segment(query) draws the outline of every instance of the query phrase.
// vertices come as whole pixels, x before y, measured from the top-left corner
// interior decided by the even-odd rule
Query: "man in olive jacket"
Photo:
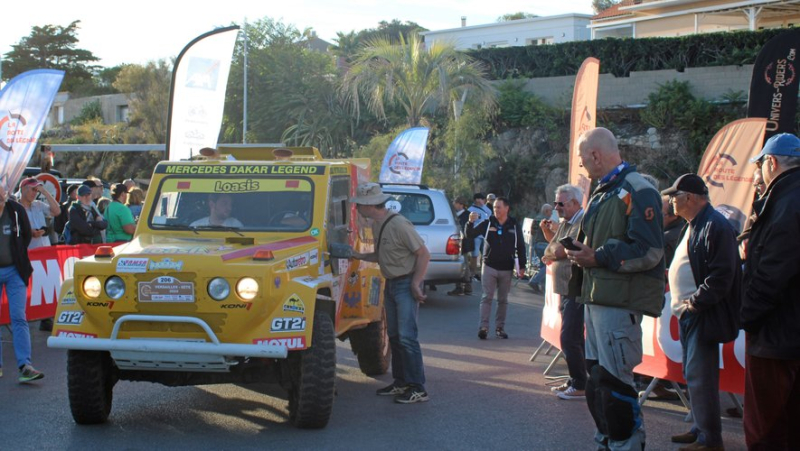
[[[800,417],[800,139],[793,135],[785,133],[776,135],[768,140],[760,154],[751,160],[759,166],[767,186],[765,193],[753,205],[756,218],[752,226],[743,278],[743,292],[741,310],[742,325],[746,332],[746,360],[744,430],[748,449],[800,449],[800,429],[797,422]]]
[[[568,250],[566,255],[584,271],[573,271],[573,278],[583,275],[580,299],[585,305],[587,367],[590,374],[586,389],[587,404],[597,426],[595,440],[598,446],[613,449],[644,449],[645,439],[643,420],[633,379],[633,368],[642,361],[642,315],[659,316],[662,309],[665,289],[662,206],[661,197],[654,187],[639,174],[634,167],[621,159],[616,138],[608,129],[597,128],[584,133],[578,140],[579,156],[590,177],[598,182],[582,220],[579,239],[573,241],[580,250]]]

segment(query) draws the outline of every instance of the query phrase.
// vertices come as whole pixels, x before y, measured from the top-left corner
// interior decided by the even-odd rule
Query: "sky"
[[[477,25],[495,22],[498,16],[519,11],[545,16],[573,13],[592,14],[591,0],[545,0],[529,1],[507,0],[354,0],[340,1],[307,0],[269,1],[226,0],[196,0],[189,2],[142,0],[127,2],[84,0],[71,1],[57,0],[39,0],[26,7],[19,3],[13,17],[6,17],[0,29],[0,54],[4,55],[36,26],[53,25],[66,26],[75,20],[80,20],[78,47],[88,50],[101,59],[99,65],[109,67],[124,63],[144,64],[149,61],[176,56],[186,44],[199,35],[218,27],[268,17],[301,29],[312,27],[319,37],[333,44],[337,31],[348,32],[377,27],[380,20],[412,21],[432,31],[459,27],[462,15],[467,17],[467,25]]]

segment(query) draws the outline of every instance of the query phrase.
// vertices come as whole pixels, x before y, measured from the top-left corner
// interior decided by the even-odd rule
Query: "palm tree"
[[[412,33],[407,39],[400,35],[399,44],[393,44],[386,38],[377,38],[368,42],[356,56],[351,67],[344,77],[341,92],[351,101],[358,115],[361,98],[365,100],[369,109],[380,118],[385,119],[385,107],[399,105],[405,112],[409,127],[415,127],[425,122],[424,115],[452,109],[455,102],[464,100],[465,93],[469,93],[471,103],[476,103],[486,108],[493,108],[495,104],[496,90],[484,76],[484,70],[481,64],[463,53],[456,51],[453,45],[436,42],[426,48],[418,34]]]

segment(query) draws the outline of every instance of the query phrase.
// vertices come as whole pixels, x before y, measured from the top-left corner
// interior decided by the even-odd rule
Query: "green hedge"
[[[701,67],[752,64],[760,50],[767,41],[786,29],[771,29],[754,32],[744,31],[711,33],[672,38],[611,38],[588,41],[578,41],[551,45],[498,48],[468,51],[469,55],[489,66],[489,79],[528,78],[575,75],[586,57],[595,57],[600,60],[600,72],[622,77],[628,76],[631,71],[643,71],[673,69],[681,71],[687,67]]]

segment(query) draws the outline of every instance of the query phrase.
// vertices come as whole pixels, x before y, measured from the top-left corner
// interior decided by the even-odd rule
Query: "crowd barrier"
[[[636,373],[664,380],[685,383],[682,373],[682,357],[683,351],[679,337],[678,318],[672,315],[670,306],[671,298],[669,290],[665,294],[665,304],[659,319],[645,316],[642,322],[643,361],[634,369]],[[736,340],[720,345],[720,391],[739,394],[744,394],[745,358],[745,331],[741,331]],[[551,275],[548,267],[545,297],[540,333],[541,338],[560,350],[560,338],[561,319],[559,311],[560,296],[552,291]]]
[[[43,247],[29,251],[29,256],[33,269],[33,273],[29,282],[26,309],[27,320],[32,321],[53,317],[55,312],[61,285],[64,280],[72,277],[74,262],[88,256],[93,255],[95,251],[102,244],[94,245],[83,244],[79,245],[63,245]],[[0,297],[0,325],[4,325],[10,322],[6,292],[2,289],[2,297]]]

